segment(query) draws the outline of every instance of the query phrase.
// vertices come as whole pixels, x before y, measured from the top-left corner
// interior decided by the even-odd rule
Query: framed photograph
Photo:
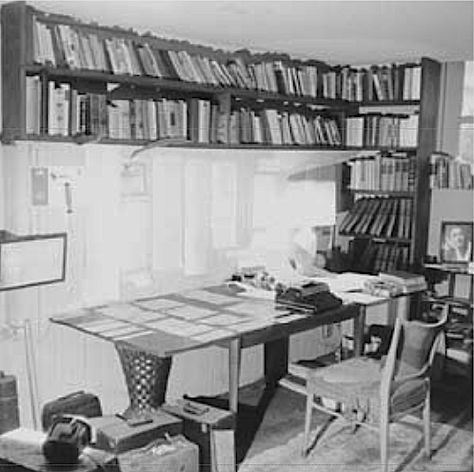
[[[441,222],[440,249],[440,259],[441,263],[454,264],[466,264],[473,260],[472,248],[473,244],[473,222],[446,221]]]

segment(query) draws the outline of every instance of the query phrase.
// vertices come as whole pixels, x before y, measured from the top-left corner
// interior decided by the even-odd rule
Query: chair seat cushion
[[[379,393],[381,373],[381,362],[374,359],[361,357],[351,359],[308,373],[307,384],[307,390],[309,394],[334,400],[344,405],[344,415],[351,419],[366,420],[372,422],[377,421],[379,409]]]
[[[374,423],[378,423],[380,408],[380,383],[384,360],[360,357],[347,360],[324,368],[308,371],[307,378],[307,389],[308,393],[321,397],[334,400],[344,405],[344,413],[348,418],[368,421]],[[405,382],[399,382],[395,379],[392,388],[392,394],[390,402],[390,415],[394,415],[422,404],[429,384],[423,379],[416,379]],[[410,370],[405,367],[404,372]]]
[[[361,357],[352,359],[336,364],[330,366],[326,368],[315,371],[313,375],[317,377],[320,376],[325,382],[332,383],[354,384],[361,383],[367,384],[368,383],[380,381],[381,365],[380,361],[374,359]]]

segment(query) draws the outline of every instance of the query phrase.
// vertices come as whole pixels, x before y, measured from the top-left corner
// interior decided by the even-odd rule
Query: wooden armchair
[[[423,414],[425,454],[430,457],[430,369],[443,326],[447,319],[447,312],[445,308],[440,315],[432,322],[411,321],[397,319],[395,325],[388,354],[384,359],[379,360],[366,357],[353,358],[327,367],[308,372],[306,388],[307,397],[303,454],[307,454],[311,446],[309,443],[312,409],[316,408],[332,415],[346,418],[355,426],[365,426],[379,432],[380,438],[381,471],[388,472],[388,454],[389,424],[407,414],[422,410]],[[338,410],[329,409],[314,401],[315,397],[337,401],[340,407]]]

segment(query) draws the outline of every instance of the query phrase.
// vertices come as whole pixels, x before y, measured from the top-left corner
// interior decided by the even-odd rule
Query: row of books
[[[352,190],[376,191],[415,191],[416,160],[415,155],[404,152],[394,152],[386,154],[378,153],[371,156],[361,156],[349,162],[350,170],[350,181],[349,185]]]
[[[404,270],[408,268],[409,264],[409,254],[410,250],[408,246],[401,247],[403,246],[380,244],[376,244],[372,249],[371,254],[372,252],[373,270],[374,272],[399,270]]]
[[[393,243],[383,243],[370,240],[354,240],[350,242],[349,251],[349,255],[351,263],[351,270],[363,273],[368,273],[377,274],[381,272],[386,272],[398,270],[407,270],[410,265],[410,248],[406,245],[401,246]]]
[[[82,70],[91,70],[119,74],[164,78],[217,86],[245,88],[298,96],[319,97],[356,101],[371,100],[406,100],[419,99],[420,89],[421,66],[409,64],[382,66],[373,66],[368,69],[355,69],[348,66],[332,68],[323,64],[289,60],[263,60],[255,56],[236,54],[223,61],[197,54],[191,54],[184,50],[170,50],[157,48],[141,37],[129,38],[108,36],[104,38],[81,27],[43,22],[36,17],[33,22],[33,62],[40,64]]]
[[[339,229],[341,234],[354,235],[370,235],[376,237],[408,239],[411,238],[413,209],[413,203],[411,199],[405,198],[365,197],[357,200],[342,222]]]
[[[153,99],[116,100],[108,101],[105,94],[80,93],[68,84],[48,83],[47,110],[47,123],[41,122],[41,83],[37,76],[27,77],[27,104],[28,108],[26,128],[27,134],[39,134],[44,131],[49,135],[72,136],[79,134],[92,134],[115,139],[128,139],[151,140],[167,138],[176,138],[197,143],[294,145],[317,145],[336,146],[342,143],[337,123],[334,119],[317,115],[304,115],[300,113],[280,111],[274,109],[254,110],[244,107],[234,110],[225,110],[218,104],[207,100],[192,98],[187,100]]]
[[[430,157],[430,188],[465,189],[473,189],[473,170],[471,164],[469,163],[458,160],[448,154],[442,153],[433,153]]]
[[[380,272],[378,275],[379,279],[383,281],[392,283],[398,285],[401,289],[401,293],[411,293],[419,291],[426,290],[427,286],[427,281],[423,275],[409,272],[394,270],[396,271]]]
[[[392,64],[379,66],[375,65],[368,68],[361,68],[357,69],[347,66],[342,67],[328,73],[329,81],[329,96],[333,98],[340,98],[351,101],[391,101],[420,100],[421,78],[421,66],[414,64]]]
[[[257,111],[247,108],[241,108],[231,112],[229,116],[224,115],[224,119],[229,121],[229,144],[251,143],[277,145],[309,145],[340,146],[342,142],[340,132],[336,120],[331,118],[318,115],[314,116],[309,116],[305,114],[268,109]],[[228,142],[223,140],[220,142]]]
[[[366,147],[408,148],[417,147],[418,137],[418,114],[404,116],[373,114],[366,114],[362,116],[350,117],[346,118],[346,137],[345,142],[347,146]]]

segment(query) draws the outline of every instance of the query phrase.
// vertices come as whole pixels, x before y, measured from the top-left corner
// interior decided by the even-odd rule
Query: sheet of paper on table
[[[167,310],[168,314],[188,320],[195,320],[203,318],[209,316],[217,314],[216,310],[187,305],[186,306],[182,306],[175,308],[171,308]]]
[[[215,316],[208,317],[199,321],[199,322],[211,325],[224,326],[232,325],[240,323],[247,321],[247,317],[238,316],[229,314],[219,314]]]
[[[361,305],[370,305],[380,303],[387,301],[387,298],[383,297],[376,296],[369,294],[361,292],[334,292],[334,294],[340,298],[345,302],[353,303],[357,303]]]
[[[193,290],[191,291],[187,291],[180,294],[184,297],[208,303],[220,305],[232,303],[236,301],[236,298],[225,295],[220,294],[211,292],[207,290]]]
[[[170,299],[164,298],[152,298],[154,299],[142,300],[138,300],[134,302],[137,305],[148,310],[160,310],[174,307],[183,306],[181,302]]]
[[[274,318],[282,314],[282,310],[277,310],[273,301],[270,302],[262,300],[253,300],[255,301],[244,302],[228,307],[226,310],[241,314],[246,315],[250,318],[255,319],[261,319]]]
[[[137,316],[141,316],[144,312],[144,310],[140,308],[129,303],[116,303],[105,306],[102,306],[94,308],[94,311],[105,315],[120,319],[128,320],[133,318]]]
[[[108,319],[98,322],[89,323],[83,324],[79,324],[80,327],[92,333],[100,333],[121,328],[124,328],[130,326],[128,323],[126,323],[112,319]]]
[[[221,329],[215,329],[205,333],[192,336],[192,339],[202,342],[209,342],[225,338],[229,338],[235,335],[235,332],[229,330]]]
[[[372,280],[377,278],[377,276],[362,274],[351,272],[347,272],[345,273],[337,274],[333,277],[317,277],[310,279],[319,282],[325,282],[329,287],[332,292],[347,292],[361,290],[364,288],[364,284],[366,280]]]
[[[170,318],[168,318],[153,322],[147,323],[147,327],[153,329],[166,332],[172,334],[180,336],[184,336],[193,335],[209,331],[210,327],[187,322],[183,320],[174,319]]]

